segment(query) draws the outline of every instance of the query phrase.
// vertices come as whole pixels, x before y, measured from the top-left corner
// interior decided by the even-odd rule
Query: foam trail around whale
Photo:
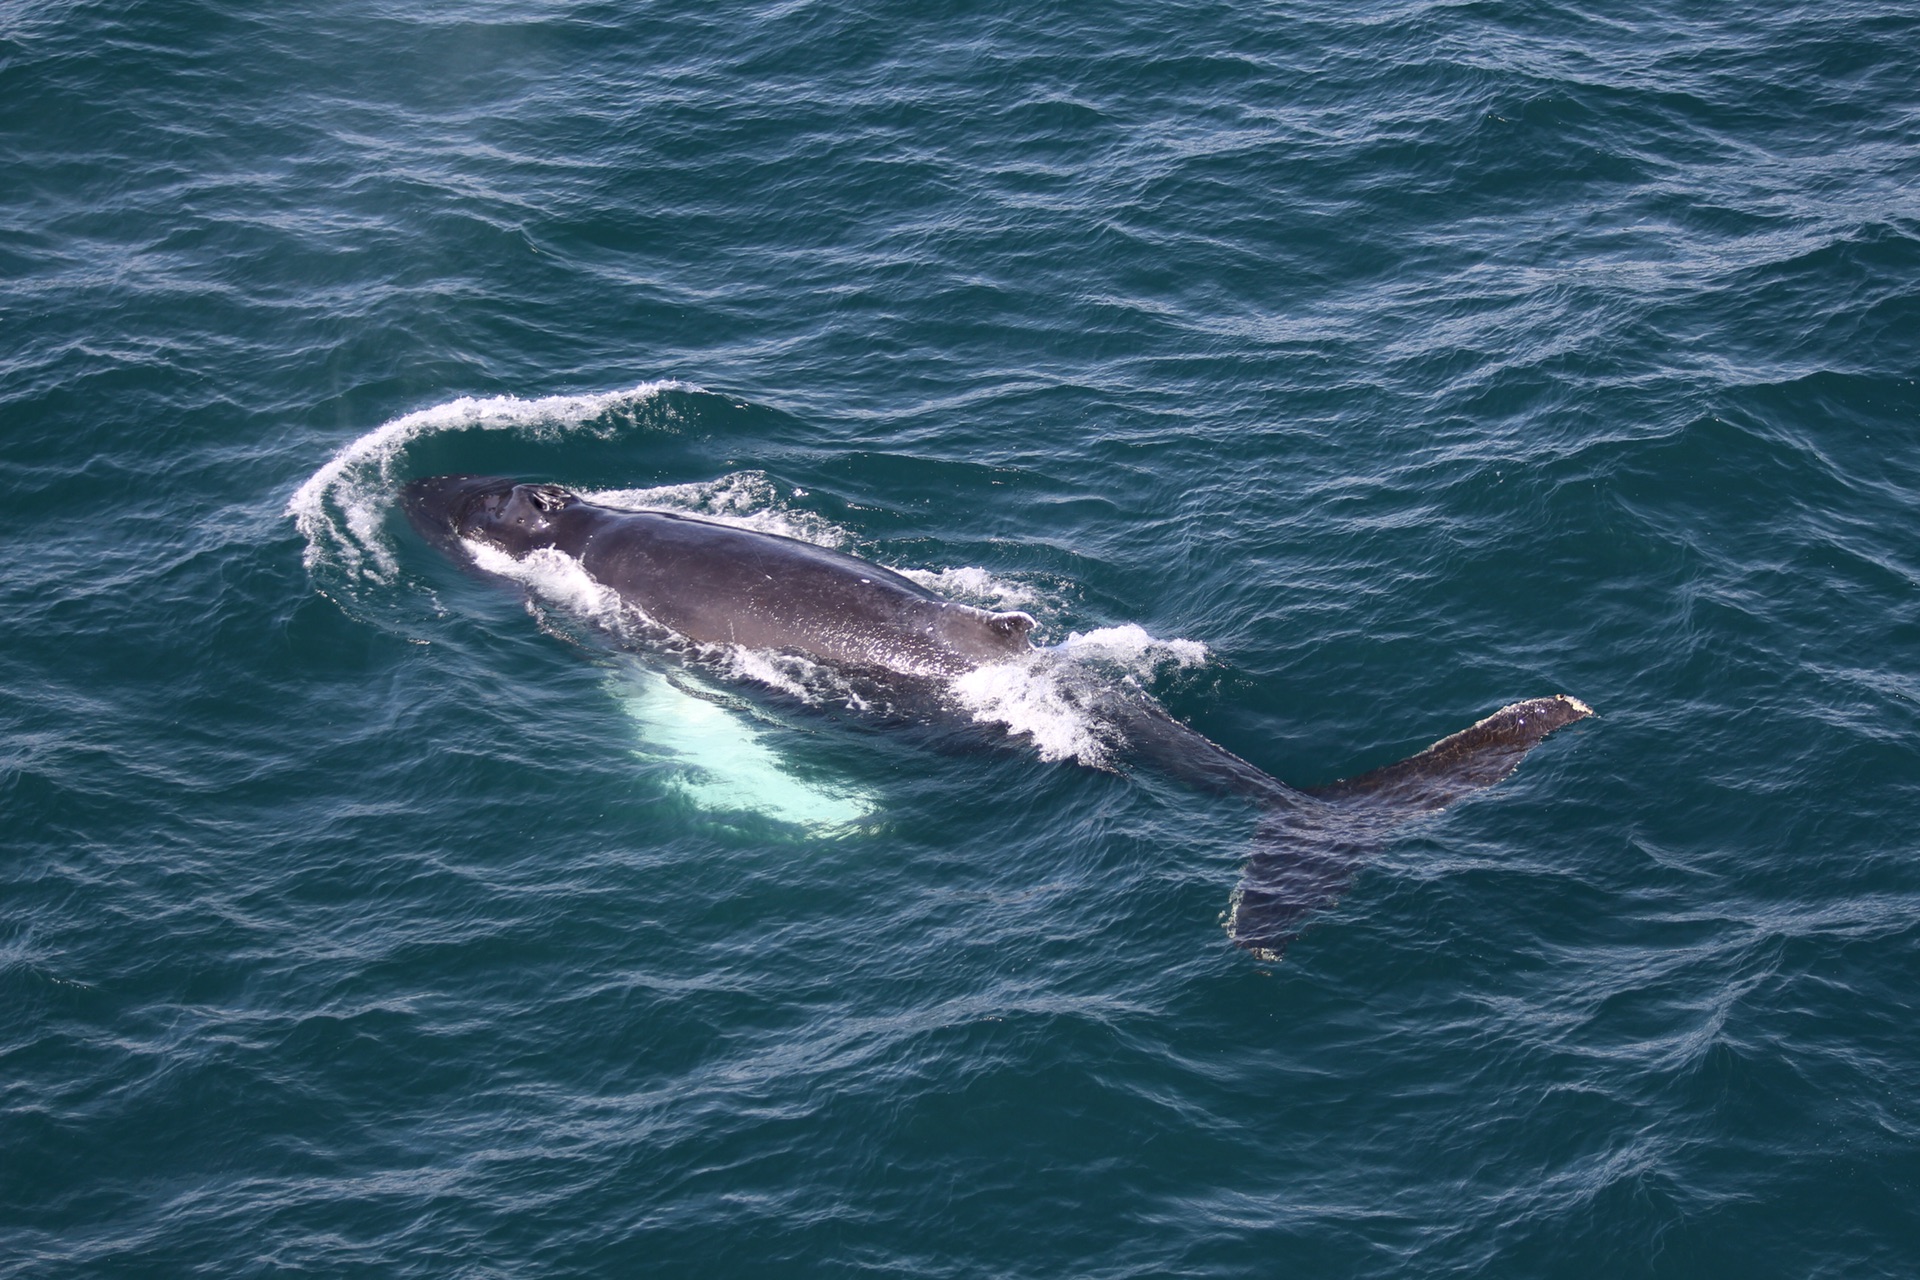
[[[958,704],[980,723],[997,725],[1016,738],[1025,739],[1044,761],[1073,760],[1090,767],[1110,768],[1114,766],[1115,728],[1101,709],[1109,702],[1109,681],[1114,676],[1142,681],[1169,667],[1181,668],[1203,665],[1210,655],[1205,645],[1191,640],[1159,641],[1135,623],[1068,634],[1067,640],[1049,649],[1039,649],[1017,661],[982,665],[953,679],[949,687]]]
[[[1203,665],[1210,656],[1207,646],[1201,642],[1183,639],[1163,640],[1153,637],[1137,624],[1129,624],[1071,633],[1054,650],[1068,657],[1113,663],[1127,669],[1130,674],[1145,677],[1163,666],[1192,667]]]
[[[964,566],[939,570],[904,569],[899,573],[924,587],[945,596],[995,610],[1006,610],[1042,606],[1048,603],[1038,589],[1028,585],[1007,580],[978,567]]]
[[[704,520],[777,535],[829,548],[843,549],[853,540],[847,532],[818,514],[785,506],[771,478],[756,469],[727,474],[710,481],[635,488],[578,491],[585,500],[626,511],[660,510],[695,516]]]
[[[645,382],[623,390],[574,396],[559,395],[528,399],[513,396],[463,397],[395,418],[346,444],[295,491],[285,508],[306,540],[305,563],[311,573],[333,563],[349,577],[389,583],[398,571],[395,556],[381,529],[398,489],[397,465],[409,444],[422,437],[450,430],[504,430],[535,438],[560,436],[600,423],[624,409],[632,409],[665,391],[701,391],[693,384],[668,380]],[[618,422],[596,428],[602,433],[618,429]]]

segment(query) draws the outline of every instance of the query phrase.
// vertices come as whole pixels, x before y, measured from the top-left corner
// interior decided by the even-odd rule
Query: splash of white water
[[[533,438],[558,437],[632,408],[666,391],[699,391],[695,385],[674,381],[651,381],[620,391],[577,396],[460,398],[394,419],[346,444],[293,493],[286,509],[306,540],[305,562],[310,572],[332,558],[351,576],[391,582],[397,568],[393,552],[380,530],[398,490],[396,464],[407,446],[416,439],[443,431],[475,428],[517,432]],[[602,431],[616,430],[619,424],[609,424]]]

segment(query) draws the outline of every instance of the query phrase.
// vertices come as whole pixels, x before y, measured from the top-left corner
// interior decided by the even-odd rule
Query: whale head
[[[577,496],[556,485],[519,483],[501,476],[443,475],[411,481],[402,491],[401,504],[413,526],[430,542],[443,550],[451,550],[462,540],[480,541],[518,558],[535,549],[556,545],[555,516],[580,502]]]

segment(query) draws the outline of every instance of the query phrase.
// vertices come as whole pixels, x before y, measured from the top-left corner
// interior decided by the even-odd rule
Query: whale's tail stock
[[[1138,755],[1193,785],[1252,798],[1262,809],[1254,845],[1229,904],[1225,926],[1232,941],[1262,959],[1275,962],[1312,917],[1337,902],[1359,870],[1397,826],[1505,779],[1547,735],[1594,713],[1576,697],[1558,695],[1513,703],[1403,761],[1306,791],[1292,789],[1166,716],[1137,716],[1128,736]]]

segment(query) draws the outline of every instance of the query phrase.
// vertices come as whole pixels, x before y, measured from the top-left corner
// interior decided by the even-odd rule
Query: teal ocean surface
[[[1920,17],[1912,4],[1563,6],[1511,3],[749,4],[0,1],[0,1276],[1907,1277],[1920,1265]],[[399,486],[439,472],[497,472],[807,538],[906,572],[957,599],[1033,613],[1039,638],[1288,782],[1309,787],[1398,759],[1515,699],[1567,692],[1596,708],[1492,791],[1404,828],[1276,965],[1234,947],[1220,926],[1257,815],[1143,768],[1108,768],[1070,690],[1005,672],[968,692],[960,733],[821,695],[778,653],[689,668],[605,635],[563,574],[517,586],[462,573],[408,528]]]

